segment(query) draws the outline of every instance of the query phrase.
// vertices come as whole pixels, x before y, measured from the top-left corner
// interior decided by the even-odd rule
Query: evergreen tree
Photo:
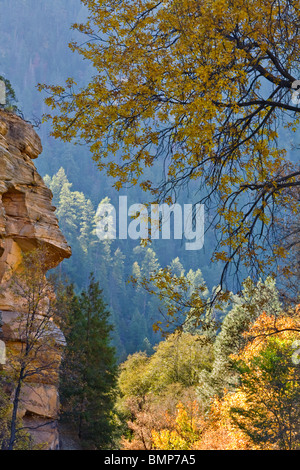
[[[182,263],[180,261],[179,257],[174,258],[170,264],[170,270],[172,274],[178,277],[183,276],[185,271],[184,270]]]
[[[9,80],[0,75],[0,81],[4,82],[5,90],[5,104],[0,103],[0,109],[4,109],[8,111],[15,112],[19,111],[18,110],[16,103],[17,103],[17,100],[15,92]]]
[[[246,341],[243,335],[250,327],[263,311],[276,316],[281,310],[279,299],[279,294],[276,288],[275,281],[271,278],[267,278],[265,282],[259,281],[256,286],[249,278],[243,282],[243,290],[240,296],[233,296],[231,309],[224,318],[221,329],[214,343],[214,360],[213,367],[211,372],[204,371],[200,376],[199,396],[205,400],[214,396],[216,394],[221,396],[225,388],[231,390],[235,389],[238,380],[238,376],[231,357],[232,354],[237,354],[240,349],[244,347]]]
[[[43,179],[46,185],[49,186],[53,194],[53,201],[54,205],[58,205],[59,204],[60,196],[62,189],[66,184],[69,189],[70,189],[72,185],[68,180],[65,171],[63,167],[61,167],[57,173],[51,178],[49,175],[45,175]]]
[[[202,297],[207,298],[209,294],[209,292],[206,286],[206,284],[203,277],[202,272],[199,268],[195,271],[194,272],[191,268],[186,274],[186,278],[190,284],[191,285],[189,294],[191,295],[196,288],[200,286],[204,286],[205,288],[202,293]]]
[[[56,214],[59,221],[60,227],[72,249],[73,253],[77,253],[71,260],[65,261],[62,264],[64,270],[71,279],[80,287],[86,287],[88,283],[88,278],[89,274],[93,269],[93,257],[89,252],[94,254],[95,248],[94,220],[95,214],[92,202],[81,192],[77,191],[72,191],[72,185],[69,181],[63,168],[61,168],[51,179],[48,174],[44,178],[45,183],[49,186],[53,194],[53,203],[57,208]]]
[[[110,335],[112,331],[112,327],[109,322],[109,313],[102,299],[102,292],[91,274],[88,288],[77,297],[72,290],[69,292],[70,304],[69,314],[64,326],[67,344],[67,348],[62,366],[61,392],[63,412],[63,419],[67,418],[71,422],[84,446],[90,449],[108,449],[112,444],[112,436],[113,432],[112,413],[114,402],[114,389],[116,381],[116,370],[115,351],[110,342]]]

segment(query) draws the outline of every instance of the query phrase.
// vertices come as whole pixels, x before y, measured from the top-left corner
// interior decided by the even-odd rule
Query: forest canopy
[[[211,223],[220,236],[213,258],[224,263],[221,285],[231,265],[237,271],[243,263],[250,275],[258,275],[267,270],[272,273],[275,261],[288,255],[291,242],[282,243],[282,226],[287,218],[296,214],[299,208],[299,165],[286,157],[286,150],[280,147],[279,138],[285,128],[292,132],[296,130],[299,123],[298,77],[300,12],[298,2],[289,0],[252,0],[248,2],[224,0],[112,1],[83,0],[90,14],[85,24],[76,23],[72,26],[86,37],[83,43],[72,42],[71,48],[92,64],[95,72],[91,81],[79,90],[76,86],[76,77],[69,78],[65,85],[41,85],[49,94],[45,101],[54,111],[44,117],[52,120],[54,136],[62,140],[88,143],[99,168],[115,179],[115,186],[118,190],[130,182],[150,192],[155,200],[175,201],[178,191],[195,181],[199,198],[211,212]],[[143,177],[145,169],[163,162],[161,179],[149,181]],[[284,239],[299,232],[299,224],[290,228]],[[291,272],[286,265],[287,276]]]

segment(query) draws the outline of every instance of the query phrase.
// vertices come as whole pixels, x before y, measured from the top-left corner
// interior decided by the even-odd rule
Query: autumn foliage
[[[176,191],[188,184],[203,189],[202,200],[209,207],[218,207],[213,226],[221,236],[221,242],[214,254],[214,260],[223,261],[226,272],[229,263],[244,263],[248,270],[272,269],[272,261],[287,256],[287,249],[272,235],[285,211],[294,216],[300,208],[294,189],[299,187],[299,167],[286,158],[286,150],[278,145],[280,122],[295,131],[299,123],[299,107],[295,95],[298,65],[300,11],[298,2],[289,0],[234,0],[163,0],[82,0],[90,12],[86,23],[77,23],[72,26],[85,36],[85,40],[71,43],[71,49],[93,65],[95,73],[91,81],[79,90],[75,78],[69,78],[64,85],[39,86],[50,94],[45,100],[51,111],[44,118],[52,120],[54,136],[65,141],[86,142],[99,168],[115,180],[115,187],[119,189],[129,182],[151,192],[154,198],[171,202]],[[146,170],[154,166],[161,169],[162,179],[149,178]]]
[[[245,347],[232,357],[234,363],[239,374],[239,383],[234,391],[224,390],[222,397],[212,397],[209,409],[205,409],[192,393],[183,400],[179,399],[176,404],[176,395],[167,404],[165,393],[164,400],[157,398],[152,394],[146,394],[143,401],[135,402],[136,409],[131,405],[132,416],[129,425],[132,432],[132,438],[123,439],[123,448],[130,449],[183,450],[291,450],[300,448],[300,438],[299,427],[300,375],[298,355],[300,324],[299,307],[286,314],[273,315],[263,312],[244,335],[247,340]]]

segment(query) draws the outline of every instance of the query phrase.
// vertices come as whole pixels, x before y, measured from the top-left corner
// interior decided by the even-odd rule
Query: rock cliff
[[[71,257],[71,250],[59,228],[55,213],[55,208],[51,205],[52,194],[35,168],[33,160],[37,158],[42,151],[41,141],[31,125],[15,115],[0,110],[0,285],[6,282],[19,265],[22,258],[22,253],[32,250],[39,246],[44,246],[49,254],[47,261],[49,269],[55,267],[65,258]],[[30,431],[36,443],[47,442],[49,449],[56,449],[58,445],[58,435],[56,419],[58,415],[59,403],[57,384],[58,373],[41,378],[37,375],[28,383],[22,387],[19,415],[24,421],[26,425],[36,429]],[[16,319],[22,316],[18,303],[10,291],[7,289],[0,293],[0,306],[2,321],[1,341],[7,348],[18,349],[22,341],[15,327]],[[62,336],[56,325],[53,324],[53,334],[58,342],[63,341]],[[59,368],[60,350],[58,346],[57,373]]]

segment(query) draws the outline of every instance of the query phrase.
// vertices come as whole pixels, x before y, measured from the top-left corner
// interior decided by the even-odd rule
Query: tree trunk
[[[23,380],[23,375],[24,371],[22,368],[18,379],[18,383],[16,388],[13,403],[13,409],[11,422],[9,444],[7,450],[13,450],[14,445],[16,438],[16,433],[17,415],[20,397],[21,388]]]

